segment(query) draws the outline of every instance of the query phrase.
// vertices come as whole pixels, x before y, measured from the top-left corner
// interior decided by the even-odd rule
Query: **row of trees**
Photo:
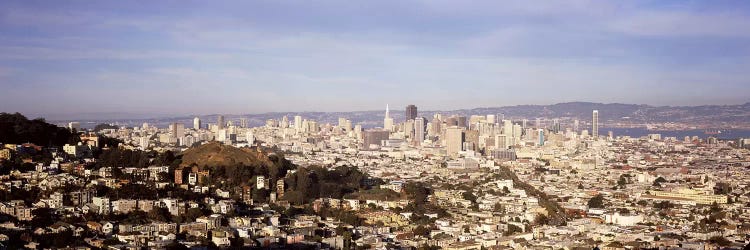
[[[305,204],[321,197],[341,199],[345,195],[353,193],[366,188],[364,181],[368,176],[355,167],[349,167],[341,166],[334,169],[330,170],[317,166],[308,166],[310,167],[300,168],[293,174],[289,175],[285,178],[285,182],[288,186],[287,190],[284,196],[285,199],[297,205]]]
[[[0,143],[20,144],[29,142],[42,146],[56,146],[60,147],[66,144],[75,144],[81,140],[75,132],[69,130],[69,129],[56,126],[57,125],[47,123],[44,119],[40,118],[30,120],[18,112],[13,114],[7,113],[0,113]]]

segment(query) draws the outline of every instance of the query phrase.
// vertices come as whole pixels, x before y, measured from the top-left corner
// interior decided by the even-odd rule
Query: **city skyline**
[[[624,3],[606,1],[538,4],[523,2],[480,2],[470,5],[446,2],[401,2],[353,3],[333,1],[313,4],[276,2],[168,3],[117,3],[69,4],[20,1],[4,1],[0,6],[0,84],[5,89],[0,96],[1,111],[37,114],[113,112],[163,114],[255,113],[285,111],[347,111],[380,109],[386,102],[398,107],[417,102],[425,110],[438,110],[576,101],[639,103],[658,105],[745,104],[750,85],[743,75],[750,62],[748,2],[633,1]]]

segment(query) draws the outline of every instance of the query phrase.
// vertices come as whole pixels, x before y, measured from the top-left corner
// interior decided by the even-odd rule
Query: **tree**
[[[504,213],[505,211],[505,209],[503,205],[499,203],[496,203],[493,208],[494,213],[495,212]]]
[[[674,206],[671,202],[667,201],[662,201],[654,204],[654,208],[661,209],[669,209],[674,207]]]
[[[519,227],[517,226],[512,224],[508,224],[508,230],[503,234],[507,236],[512,235],[516,233],[521,233],[524,231]]]
[[[662,177],[658,177],[655,181],[654,179],[653,186],[661,186],[661,183],[666,182],[668,181]]]
[[[168,210],[167,208],[159,207],[155,207],[149,211],[148,214],[148,218],[155,221],[164,222],[171,222],[171,215]]]
[[[604,199],[603,195],[599,194],[590,199],[587,204],[589,208],[604,208]]]
[[[545,225],[549,224],[549,219],[546,215],[542,214],[537,214],[537,215],[534,219],[534,224],[539,225]]]
[[[425,237],[429,236],[431,229],[427,227],[422,226],[424,225],[419,225],[412,231],[414,234],[415,235],[423,236]]]
[[[463,192],[462,195],[463,199],[470,201],[473,203],[476,203],[477,197],[470,191],[465,191],[467,192]]]
[[[709,243],[710,242],[714,244],[717,244],[721,246],[729,246],[732,242],[725,238],[721,236],[714,236],[709,239]]]
[[[622,176],[621,174],[617,183],[618,186],[623,187],[628,183],[626,178],[624,174]]]

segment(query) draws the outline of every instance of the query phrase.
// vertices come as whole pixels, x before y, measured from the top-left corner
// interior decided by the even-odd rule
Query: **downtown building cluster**
[[[747,169],[750,165],[750,153],[743,142],[694,137],[672,138],[654,134],[639,138],[600,134],[599,112],[594,110],[590,121],[562,118],[506,117],[502,114],[465,116],[436,114],[430,117],[420,117],[416,106],[408,105],[402,122],[394,120],[386,107],[382,127],[366,129],[343,116],[336,124],[322,123],[299,116],[269,119],[263,127],[249,127],[247,120],[227,120],[219,115],[214,123],[207,123],[196,117],[190,127],[178,122],[161,129],[145,123],[140,127],[105,129],[96,134],[84,133],[78,145],[66,145],[55,153],[48,164],[27,159],[35,168],[14,171],[2,177],[4,190],[43,190],[42,195],[31,204],[20,200],[2,201],[0,211],[21,222],[34,220],[34,210],[49,209],[64,216],[77,217],[132,214],[138,212],[165,211],[170,217],[189,218],[180,221],[90,220],[76,222],[61,220],[53,225],[31,229],[36,235],[57,235],[63,231],[82,238],[91,246],[117,248],[164,248],[175,243],[190,247],[204,246],[208,242],[219,247],[229,247],[239,239],[244,246],[266,247],[294,244],[323,248],[361,247],[384,248],[414,248],[432,246],[448,249],[621,249],[659,248],[714,249],[723,246],[740,248],[748,243],[750,230],[750,183]],[[322,209],[343,209],[366,221],[363,225],[354,226],[339,219],[307,213],[286,217],[273,207],[293,207],[283,199],[286,188],[284,181],[272,183],[264,175],[255,176],[249,185],[223,190],[210,183],[210,170],[157,164],[135,167],[93,169],[85,167],[93,161],[92,151],[99,145],[99,135],[123,140],[119,148],[159,152],[180,152],[197,145],[216,142],[236,148],[257,147],[278,149],[298,167],[319,166],[327,168],[354,167],[384,182],[374,185],[376,190],[388,190],[401,196],[384,198],[320,198],[309,204],[316,212]],[[177,196],[140,198],[98,194],[93,186],[105,186],[116,191],[129,183],[154,183],[158,190],[184,190],[203,195],[200,200]],[[25,150],[42,150],[34,145],[5,145],[0,152],[0,158],[11,159]],[[414,200],[407,186],[417,183],[430,189],[424,200]],[[441,209],[416,212],[408,210],[414,203],[425,203]],[[5,230],[22,230],[23,223],[9,222],[0,225]],[[251,194],[259,190],[270,195],[261,199]],[[66,186],[82,187],[74,190],[61,189]],[[262,213],[249,215],[243,212],[250,210]],[[316,231],[328,232],[322,237]]]

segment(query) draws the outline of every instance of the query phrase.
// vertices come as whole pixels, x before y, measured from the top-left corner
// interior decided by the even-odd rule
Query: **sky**
[[[669,105],[735,104],[750,102],[750,1],[608,1],[604,0],[534,1],[445,1],[441,0],[313,1],[60,1],[0,0],[0,111],[42,115],[117,112],[139,114],[240,114],[282,111],[341,111],[374,110],[416,104],[422,111],[579,101]]]

